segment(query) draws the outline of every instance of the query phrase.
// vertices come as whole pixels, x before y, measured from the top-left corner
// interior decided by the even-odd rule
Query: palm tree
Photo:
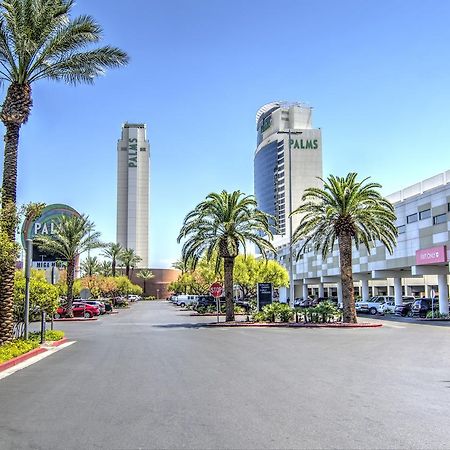
[[[72,317],[73,286],[75,273],[75,266],[77,257],[86,251],[100,247],[101,243],[99,241],[100,233],[94,231],[94,224],[88,220],[88,216],[82,216],[62,216],[59,224],[57,225],[55,234],[51,235],[39,235],[34,241],[40,249],[59,255],[67,261],[67,316]]]
[[[172,265],[173,268],[178,270],[182,272],[181,273],[182,275],[189,271],[189,267],[187,267],[186,262],[181,259],[174,262]]]
[[[129,61],[126,53],[115,47],[106,46],[89,49],[87,47],[100,41],[102,33],[101,27],[90,16],[84,15],[71,20],[70,15],[75,0],[5,0],[0,3],[0,80],[8,85],[6,97],[1,107],[0,118],[6,128],[1,205],[3,209],[16,211],[17,167],[19,134],[21,126],[28,121],[32,105],[31,85],[39,80],[49,80],[62,81],[74,85],[81,83],[92,83],[97,76],[104,74],[105,69],[124,65]],[[11,340],[13,335],[13,321],[12,316],[15,263],[9,263],[3,268],[0,279],[0,343]],[[15,220],[9,220],[5,230],[11,243],[15,243]]]
[[[84,276],[91,276],[99,273],[101,268],[98,260],[96,256],[92,257],[88,256],[85,260],[81,262],[80,267],[82,272]]]
[[[272,238],[269,221],[273,218],[259,210],[254,196],[247,196],[239,191],[229,193],[225,190],[220,193],[211,193],[186,216],[178,238],[178,242],[186,238],[182,250],[183,260],[194,269],[202,255],[206,255],[207,261],[213,260],[215,254],[220,255],[216,260],[215,271],[219,272],[221,260],[224,264],[224,285],[226,304],[226,321],[234,321],[233,288],[233,272],[235,259],[239,252],[241,246],[245,252],[247,242],[253,242],[259,249],[263,257],[267,257],[266,250],[276,253],[272,243],[262,235]]]
[[[377,189],[382,187],[376,183],[366,183],[367,178],[357,182],[357,173],[349,173],[345,178],[337,177],[330,175],[326,181],[322,180],[324,184],[323,189],[317,188],[306,189],[302,199],[304,203],[291,214],[303,214],[300,223],[293,235],[293,243],[303,240],[298,254],[305,252],[308,247],[312,246],[315,251],[321,250],[323,259],[332,250],[336,241],[338,242],[343,300],[343,321],[349,323],[357,323],[354,299],[354,292],[352,268],[352,241],[358,249],[361,243],[370,251],[370,247],[374,245],[377,240],[382,242],[391,254],[396,244],[397,229],[395,225],[396,216],[392,204],[380,195]]]
[[[142,279],[143,279],[143,292],[144,296],[146,292],[146,281],[150,279],[154,278],[154,274],[148,269],[142,269],[136,276]]]
[[[126,269],[126,275],[129,279],[130,275],[130,268],[134,268],[141,260],[142,262],[142,258],[136,254],[134,249],[130,248],[129,248],[122,251],[119,257],[119,259],[124,265]]]
[[[112,263],[109,261],[102,261],[99,265],[99,271],[103,276],[107,277],[112,276]]]
[[[112,243],[108,244],[102,255],[110,259],[111,259],[111,266],[112,276],[115,277],[116,275],[116,268],[117,262],[120,258],[120,256],[123,251],[123,247],[118,243]]]

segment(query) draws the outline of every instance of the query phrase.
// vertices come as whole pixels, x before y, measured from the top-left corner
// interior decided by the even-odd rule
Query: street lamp
[[[292,161],[292,145],[291,134],[302,134],[302,131],[292,131],[290,128],[286,131],[278,131],[278,133],[283,134],[288,134],[288,152],[289,170],[288,174],[289,186],[289,281],[290,285],[289,292],[289,298],[293,305],[295,293],[294,286],[293,261],[292,236],[293,235],[292,226]]]

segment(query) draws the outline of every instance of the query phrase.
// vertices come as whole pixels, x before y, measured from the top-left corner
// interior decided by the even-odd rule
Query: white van
[[[175,302],[176,305],[183,307],[190,305],[191,305],[198,300],[198,295],[178,295]]]

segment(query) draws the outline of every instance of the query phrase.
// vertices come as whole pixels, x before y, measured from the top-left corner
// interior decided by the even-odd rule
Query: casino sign
[[[76,210],[69,206],[62,204],[53,204],[45,207],[42,212],[41,215],[33,220],[26,219],[23,224],[21,234],[22,244],[25,249],[26,239],[32,239],[38,235],[51,235],[56,232],[56,228],[62,216],[81,216]],[[32,266],[35,268],[42,269],[54,266],[58,261],[62,261],[61,256],[40,250],[35,244],[33,247]]]

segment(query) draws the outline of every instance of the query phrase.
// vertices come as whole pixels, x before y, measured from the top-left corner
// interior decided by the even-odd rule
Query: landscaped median
[[[377,328],[382,326],[382,323],[342,323],[342,312],[331,302],[323,302],[314,307],[293,309],[283,303],[275,302],[263,307],[262,311],[251,313],[252,320],[227,322],[219,322],[208,324],[212,326],[231,327],[278,327],[301,328]]]
[[[216,322],[207,324],[208,326],[217,327],[274,327],[281,328],[279,327],[290,328],[377,328],[382,327],[382,323],[344,323],[340,322],[328,323],[307,323],[273,322],[243,322],[238,322]]]
[[[30,358],[48,350],[45,347],[40,345],[40,333],[30,333],[29,339],[18,339],[10,343],[0,346],[0,372],[5,370]],[[64,337],[64,332],[59,330],[47,330],[45,336],[46,345],[56,346],[66,341]]]

